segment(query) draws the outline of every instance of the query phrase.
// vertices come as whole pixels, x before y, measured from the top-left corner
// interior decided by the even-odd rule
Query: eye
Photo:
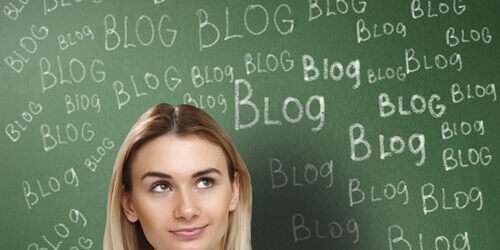
[[[211,178],[206,177],[202,178],[201,178],[196,185],[196,188],[203,189],[209,188],[209,187],[213,186],[215,181]]]
[[[171,189],[169,184],[164,182],[162,182],[154,184],[152,188],[151,189],[152,192],[157,193],[162,193],[168,191],[172,190]]]

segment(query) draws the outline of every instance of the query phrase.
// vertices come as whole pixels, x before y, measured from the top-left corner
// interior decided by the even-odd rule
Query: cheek
[[[231,193],[226,190],[223,191],[217,194],[213,194],[213,196],[208,197],[204,197],[203,203],[204,209],[209,216],[213,217],[213,219],[221,220],[226,219],[229,213],[229,208],[231,196]]]
[[[205,210],[205,214],[208,218],[210,222],[214,225],[214,229],[212,238],[220,240],[222,239],[228,227],[229,213],[229,204],[228,200],[219,200],[219,202],[214,202],[206,206]]]
[[[155,228],[171,220],[172,220],[172,209],[169,204],[172,204],[164,199],[150,199],[142,197],[134,200],[136,210],[139,220],[144,227],[150,227]]]

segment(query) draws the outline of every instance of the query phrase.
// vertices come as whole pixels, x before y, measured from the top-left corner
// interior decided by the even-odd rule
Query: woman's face
[[[238,201],[239,183],[239,177],[236,172],[233,184],[228,175],[228,167],[224,153],[219,146],[196,136],[180,137],[173,135],[164,135],[145,144],[136,154],[131,163],[132,192],[125,192],[122,198],[122,206],[129,221],[134,222],[139,221],[149,243],[157,250],[178,250],[185,249],[208,250],[221,249],[222,239],[228,227],[228,218],[229,212],[235,209]]]

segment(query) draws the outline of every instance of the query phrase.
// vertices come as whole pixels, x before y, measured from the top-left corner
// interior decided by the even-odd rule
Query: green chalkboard
[[[130,127],[141,113],[159,102],[194,104],[209,113],[230,135],[248,165],[253,185],[252,245],[254,249],[460,249],[491,250],[499,248],[500,206],[500,108],[498,90],[500,78],[499,3],[495,1],[442,0],[372,1],[350,0],[255,1],[95,0],[6,0],[1,3],[0,27],[1,89],[0,181],[1,203],[0,249],[102,249],[108,185],[116,153]]]

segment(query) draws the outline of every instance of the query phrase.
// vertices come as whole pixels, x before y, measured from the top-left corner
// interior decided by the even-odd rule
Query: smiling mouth
[[[198,238],[203,232],[206,227],[206,224],[205,226],[193,228],[184,228],[177,230],[171,230],[170,232],[176,236],[183,240],[192,240]]]

